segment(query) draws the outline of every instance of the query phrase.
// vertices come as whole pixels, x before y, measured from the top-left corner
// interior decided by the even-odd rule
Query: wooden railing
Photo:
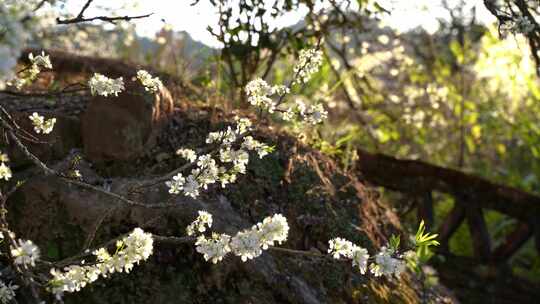
[[[428,227],[432,230],[438,230],[441,252],[449,252],[448,245],[450,239],[463,222],[467,222],[472,240],[472,247],[476,258],[481,262],[494,264],[505,263],[512,255],[516,253],[527,240],[534,236],[537,250],[540,254],[540,197],[515,188],[493,183],[485,179],[455,170],[429,164],[421,161],[401,160],[382,154],[373,154],[362,150],[358,150],[359,159],[356,165],[356,169],[360,177],[369,183],[393,190],[409,194],[420,198],[416,204],[417,213],[419,218],[424,219]],[[484,215],[484,210],[494,210],[517,220],[517,224],[514,229],[498,247],[492,249],[492,242],[489,234]],[[433,227],[434,220],[433,193],[438,192],[448,194],[454,198],[454,206],[439,227]]]

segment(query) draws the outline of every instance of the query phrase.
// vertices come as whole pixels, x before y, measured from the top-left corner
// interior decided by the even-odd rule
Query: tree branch
[[[149,14],[134,16],[120,16],[116,17],[106,16],[98,16],[89,18],[79,17],[74,18],[70,19],[63,19],[63,20],[59,18],[56,19],[58,25],[59,24],[72,24],[90,22],[98,20],[100,21],[109,22],[115,24],[115,21],[129,21],[135,19],[139,19],[146,18],[152,15],[153,15],[153,13],[149,13]]]
[[[94,0],[88,0],[83,7],[77,16],[77,18],[83,18],[84,13],[88,8],[93,1]]]

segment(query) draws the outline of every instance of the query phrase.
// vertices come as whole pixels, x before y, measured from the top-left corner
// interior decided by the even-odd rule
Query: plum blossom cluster
[[[264,110],[268,111],[269,113],[273,113],[277,106],[277,102],[273,100],[270,96],[276,96],[280,97],[285,95],[289,93],[290,89],[286,86],[282,85],[270,86],[267,82],[260,78],[258,78],[251,81],[246,85],[245,90],[248,97],[248,102],[253,105]]]
[[[42,68],[47,69],[53,69],[49,56],[42,51],[41,55],[34,56],[31,52],[28,57],[31,63],[30,67],[27,67],[20,72],[18,76],[8,82],[8,84],[14,86],[18,89],[20,89],[24,86],[28,85],[36,79]]]
[[[39,55],[35,56],[31,52],[29,55],[29,59],[34,69],[38,69],[42,68],[51,69],[53,68],[49,55],[46,55],[44,51]]]
[[[271,150],[271,148],[267,145],[256,140],[251,136],[245,136],[243,140],[242,147],[250,151],[254,151],[258,154],[259,158],[262,158],[267,155]]]
[[[158,77],[152,77],[152,75],[146,71],[144,70],[139,70],[137,73],[137,78],[145,88],[146,91],[155,92],[157,92],[163,85],[161,81]]]
[[[297,101],[295,106],[284,109],[278,108],[282,102],[284,96],[290,93],[290,87],[283,85],[277,85],[271,86],[264,79],[258,78],[251,81],[246,85],[245,90],[249,103],[257,107],[270,113],[279,112],[285,121],[290,121],[294,119],[300,119],[306,122],[314,125],[320,123],[327,118],[328,113],[321,104],[318,104],[306,106],[303,102]],[[322,63],[322,52],[315,49],[309,49],[300,51],[299,60],[294,68],[294,78],[291,84],[300,83],[306,83],[310,79],[312,75],[318,71]],[[276,100],[271,97],[278,97]]]
[[[15,285],[14,285],[10,282],[9,284],[5,284],[4,282],[0,280],[0,303],[4,304],[11,303],[11,302],[15,297],[15,290],[17,290],[19,286]]]
[[[31,266],[35,266],[35,262],[40,259],[40,251],[38,247],[30,240],[23,240],[19,239],[14,246],[10,246],[10,252],[15,264],[20,265],[27,268]]]
[[[191,170],[191,174],[186,177],[181,173],[176,174],[171,180],[166,182],[166,185],[169,189],[169,193],[174,194],[183,194],[194,198],[198,197],[201,189],[207,189],[209,185],[219,182],[223,188],[228,184],[235,182],[238,174],[245,174],[247,166],[249,162],[249,155],[248,151],[255,151],[261,158],[268,154],[271,149],[269,146],[254,139],[250,136],[243,137],[247,131],[251,129],[251,123],[248,119],[242,118],[237,120],[236,128],[228,127],[226,130],[209,133],[206,139],[206,143],[211,144],[219,144],[219,157],[215,159],[212,154],[197,155],[192,149],[178,149],[177,154],[197,166]],[[237,149],[233,146],[243,138],[243,141]]]
[[[46,120],[44,117],[35,112],[29,117],[34,127],[34,131],[39,134],[41,133],[46,134],[47,134],[51,133],[53,129],[56,122],[56,118],[51,118]]]
[[[8,162],[9,162],[9,158],[7,154],[0,151],[0,180],[3,179],[6,181],[8,181],[12,176],[12,172],[10,168],[5,164]]]
[[[375,263],[370,264],[370,271],[376,276],[385,276],[389,277],[393,275],[397,277],[405,270],[406,266],[406,262],[404,261],[402,256],[397,254],[392,248],[382,247],[380,252],[375,255]]]
[[[310,124],[316,124],[320,123],[327,118],[328,112],[323,108],[322,104],[307,105],[301,101],[297,101],[295,106],[285,110],[277,109],[278,102],[269,97],[273,95],[284,96],[290,92],[289,88],[284,86],[271,86],[262,79],[258,78],[248,83],[245,90],[248,96],[248,102],[253,105],[271,113],[277,111],[281,112],[281,116],[284,120],[288,121],[299,118]]]
[[[328,112],[323,108],[322,104],[306,105],[302,100],[296,100],[295,106],[289,108],[283,112],[281,116],[283,120],[288,121],[295,119],[300,118],[310,124],[315,125],[323,122],[328,116]]]
[[[364,248],[360,247],[345,239],[337,237],[329,241],[329,247],[328,252],[335,259],[345,258],[346,259],[351,259],[353,267],[358,267],[361,273],[364,274],[368,271],[368,262],[370,258],[368,251]],[[374,263],[369,264],[369,270],[375,277],[382,276],[390,277],[394,275],[397,277],[406,269],[406,263],[402,256],[398,254],[395,250],[389,247],[382,247],[379,253],[374,256]]]
[[[191,149],[183,148],[177,150],[176,153],[178,155],[190,162],[194,162],[197,158],[196,152],[193,150]]]
[[[322,51],[315,49],[304,49],[300,51],[300,52],[298,61],[295,66],[293,71],[295,76],[293,83],[307,83],[315,73],[317,73],[323,61],[323,55]]]
[[[15,74],[14,70],[17,64],[17,60],[30,37],[35,34],[41,33],[43,29],[50,27],[55,21],[55,14],[49,3],[45,2],[41,9],[36,12],[35,9],[40,2],[36,0],[23,1],[11,0],[0,1],[0,27],[1,31],[0,40],[0,89],[3,89],[7,83],[15,78]]]
[[[209,213],[205,211],[198,211],[198,216],[195,221],[194,220],[191,224],[187,226],[186,231],[187,235],[191,236],[197,233],[201,233],[205,232],[207,228],[211,228],[213,221],[212,215]]]
[[[270,217],[266,217],[262,222],[258,223],[251,228],[238,232],[235,236],[231,237],[225,234],[212,233],[210,239],[201,234],[195,243],[197,252],[201,253],[206,261],[210,261],[215,264],[222,260],[227,254],[231,252],[235,255],[240,257],[244,262],[250,259],[260,256],[264,250],[276,243],[280,244],[288,238],[289,226],[285,217],[280,214],[276,214]]]
[[[329,248],[328,252],[331,254],[334,259],[341,259],[339,258],[351,259],[353,267],[358,267],[361,273],[365,274],[367,270],[369,255],[366,249],[358,246],[347,240],[340,238],[336,238],[329,241]]]
[[[96,258],[96,263],[85,265],[84,261],[79,265],[72,265],[65,267],[63,271],[55,269],[51,269],[51,274],[52,278],[49,282],[49,291],[55,295],[57,299],[61,299],[65,292],[74,292],[79,291],[87,285],[93,283],[101,277],[106,278],[110,274],[117,272],[124,272],[128,273],[133,269],[134,265],[146,260],[153,253],[153,239],[151,234],[145,232],[139,228],[135,228],[131,233],[116,243],[116,251],[112,256],[104,247],[92,252]]]
[[[95,73],[88,83],[92,95],[98,95],[106,97],[110,95],[118,96],[118,94],[122,92],[125,88],[123,78],[121,77],[115,79],[109,78],[99,73]]]
[[[224,234],[212,233],[212,237],[207,238],[202,235],[198,237],[195,244],[197,252],[201,253],[206,261],[210,261],[215,264],[222,261],[223,257],[227,255],[231,250],[229,245],[230,241],[230,235]]]

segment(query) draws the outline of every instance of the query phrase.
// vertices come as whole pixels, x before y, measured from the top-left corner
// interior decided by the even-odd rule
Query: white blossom
[[[209,184],[210,185],[217,182],[219,178],[219,176],[220,170],[218,166],[214,165],[211,166],[203,169],[197,176],[197,180],[203,189],[207,189]]]
[[[322,51],[314,49],[305,49],[300,51],[299,58],[293,70],[295,76],[294,83],[305,83],[309,81],[313,74],[317,72],[322,64],[323,59],[323,55]]]
[[[197,252],[201,253],[206,261],[210,261],[215,264],[223,259],[231,250],[229,244],[231,237],[225,234],[218,234],[214,233],[210,239],[206,238],[202,235],[198,237],[196,243],[195,242]]]
[[[188,179],[192,188],[190,191],[186,190],[186,185],[184,188],[185,194],[191,196],[196,197],[198,194],[198,188],[203,187],[201,188],[207,189],[207,186],[214,183],[218,180],[219,176],[219,169],[216,162],[209,153],[198,157],[197,162],[198,169],[193,169],[191,174]]]
[[[116,96],[125,89],[123,80],[122,76],[116,79],[109,78],[99,73],[95,73],[88,83],[90,87],[92,95],[99,95],[107,97],[107,96],[112,95]]]
[[[0,150],[0,161],[1,163],[8,162],[9,162],[9,157],[6,153],[2,153]]]
[[[127,236],[123,241],[127,248],[125,249],[126,253],[130,256],[131,260],[137,263],[142,260],[147,260],[153,251],[153,240],[151,234],[145,232],[140,228],[135,228],[132,233]]]
[[[375,263],[370,264],[370,270],[373,275],[378,276],[383,276],[391,277],[392,275],[399,276],[405,269],[406,264],[404,260],[393,257],[394,252],[390,249],[386,247],[382,247],[380,252],[375,255]]]
[[[34,129],[36,133],[40,133],[41,131],[41,126],[44,122],[44,117],[39,115],[38,113],[34,112],[29,118],[34,126]]]
[[[289,93],[290,93],[290,88],[284,85],[275,85],[271,87],[271,93],[272,95],[283,96]]]
[[[190,149],[178,149],[176,152],[176,154],[189,161],[190,162],[194,162],[197,158],[196,152],[194,150]]]
[[[240,135],[243,134],[251,129],[252,123],[248,118],[243,118],[235,117],[235,120],[237,125],[236,129],[236,133]]]
[[[267,250],[268,246],[273,246],[276,241],[279,245],[286,240],[288,236],[289,227],[286,218],[280,214],[276,214],[271,217],[266,217],[262,223],[258,223],[257,227],[259,231],[261,239],[262,248]]]
[[[46,55],[43,50],[41,54],[41,55],[34,56],[31,52],[29,55],[29,60],[31,61],[32,65],[36,65],[38,68],[41,67],[48,69],[52,69],[53,68],[49,55]]]
[[[282,112],[281,113],[281,118],[285,121],[289,121],[293,120],[296,115],[296,114],[292,108],[288,108],[288,109]]]
[[[220,172],[219,181],[221,184],[222,188],[225,188],[226,185],[232,183],[236,181],[237,177],[237,175],[233,172],[232,171],[228,172],[225,167],[220,167]]]
[[[179,194],[182,189],[185,182],[185,178],[183,177],[181,173],[176,174],[178,175],[173,176],[172,180],[165,183],[169,189],[169,193],[172,194]]]
[[[270,217],[267,217],[261,222],[255,225],[250,229],[238,232],[235,236],[231,238],[227,235],[224,236],[214,233],[212,239],[207,239],[203,236],[199,237],[196,242],[197,252],[201,253],[205,255],[205,260],[212,260],[213,264],[219,262],[227,253],[232,251],[236,256],[240,256],[242,261],[246,261],[252,259],[261,255],[263,250],[267,250],[269,246],[273,246],[275,242],[280,244],[286,240],[288,236],[289,227],[285,217],[280,214],[276,214]],[[191,224],[187,229],[193,231],[198,224]]]
[[[39,134],[41,133],[46,134],[47,134],[51,133],[54,128],[55,122],[56,124],[56,118],[52,118],[45,120],[45,118],[37,113],[35,111],[29,118],[31,121],[34,127],[34,131]]]
[[[246,136],[242,144],[243,147],[249,150],[255,150],[260,144],[260,142],[256,140],[251,136]]]
[[[76,179],[82,179],[83,177],[80,171],[81,170],[75,169],[70,172],[70,176]]]
[[[15,298],[16,294],[15,295],[15,290],[17,290],[19,286],[15,285],[14,285],[10,282],[7,286],[4,282],[0,280],[0,303],[4,304],[11,303],[11,301]]]
[[[328,252],[336,259],[342,258],[351,259],[353,267],[358,267],[361,273],[366,274],[368,267],[368,262],[370,257],[366,249],[356,245],[346,239],[340,238],[335,238],[329,241],[329,248]],[[370,272],[375,276],[387,276],[389,277],[393,275],[398,276],[405,270],[406,263],[402,256],[396,254],[393,250],[386,247],[382,247],[379,253],[374,256],[375,262],[369,265]]]
[[[222,132],[210,132],[207,137],[206,142],[208,144],[220,141],[223,135]]]
[[[190,174],[187,178],[183,188],[185,195],[195,198],[199,195],[199,191],[200,185],[195,176]]]
[[[205,211],[198,211],[198,217],[191,224],[187,226],[186,231],[187,235],[191,236],[195,234],[196,233],[201,233],[205,232],[207,228],[211,228],[213,221],[212,215],[209,213]]]
[[[320,123],[325,119],[327,118],[328,114],[328,113],[323,107],[321,104],[316,104],[318,105],[313,105],[306,110],[303,114],[305,120],[310,123],[314,125]]]
[[[341,257],[347,258],[351,258],[353,253],[353,249],[354,247],[353,243],[345,239],[337,237],[338,238],[331,239],[329,242],[329,246],[328,253],[332,254],[333,258],[338,259]]]
[[[216,165],[216,163],[215,161],[210,154],[199,155],[197,162],[197,166],[198,166],[201,168],[212,167]]]
[[[0,165],[0,179],[3,179],[7,181],[12,177],[12,172],[10,168],[3,162]]]
[[[231,148],[227,147],[225,148],[220,149],[219,153],[220,157],[220,161],[223,162],[232,162]]]
[[[367,249],[360,247],[355,245],[352,250],[352,263],[353,267],[357,266],[360,270],[361,274],[365,274],[367,270],[367,268],[369,256]]]
[[[239,232],[233,237],[230,243],[230,247],[235,255],[240,256],[243,262],[247,261],[248,259],[252,259],[261,255],[262,251],[261,243],[262,245],[261,234],[257,229],[252,229]]]
[[[272,88],[267,82],[260,78],[258,78],[251,81],[246,85],[245,90],[248,97],[248,102],[253,105],[261,108],[268,111],[269,113],[273,113],[275,109],[276,104],[268,95],[272,94]]]
[[[295,102],[297,111],[302,115],[305,115],[307,108],[306,104],[301,100],[297,98]]]
[[[182,193],[187,196],[195,198],[199,195],[201,189],[207,189],[209,185],[219,182],[222,187],[237,180],[237,174],[245,174],[247,170],[247,166],[249,162],[249,155],[248,151],[256,151],[261,158],[268,154],[272,149],[267,145],[255,140],[250,136],[245,136],[243,141],[239,149],[232,148],[241,136],[250,129],[252,124],[249,119],[235,117],[236,128],[229,126],[226,130],[211,132],[206,136],[206,143],[211,144],[219,144],[218,150],[220,154],[214,159],[212,154],[205,154],[197,156],[193,150],[189,149],[179,149],[176,153],[185,158],[196,165],[198,167],[192,169],[191,173],[185,180],[180,174],[177,180],[173,179],[165,182],[171,194],[177,194]]]
[[[314,125],[322,122],[328,116],[328,112],[323,108],[322,104],[311,105],[307,105],[301,100],[297,98],[295,108],[297,110],[289,109],[290,113],[286,114],[287,118],[293,118],[296,112],[301,116],[302,120]]]
[[[246,94],[249,96],[255,96],[270,95],[272,92],[272,87],[264,80],[260,78],[256,78],[248,83],[245,88]]]
[[[232,162],[236,171],[244,174],[246,169],[246,167],[249,161],[249,155],[246,151],[239,149],[240,150],[229,149],[231,148],[227,148],[225,149],[221,149],[220,152],[220,159],[221,161],[226,163],[228,162]]]
[[[34,56],[32,52],[28,55],[31,65],[21,70],[17,76],[11,79],[8,83],[9,85],[14,86],[18,89],[20,89],[25,86],[33,82],[41,71],[41,68],[52,69],[52,64],[51,64],[49,56],[42,51],[42,55]]]
[[[229,126],[226,131],[210,132],[207,137],[206,142],[207,143],[216,143],[220,142],[228,145],[234,143],[236,140],[237,133],[231,128]]]
[[[161,81],[158,77],[152,77],[147,71],[143,70],[139,70],[137,73],[137,77],[138,79],[142,84],[145,88],[146,91],[157,92],[163,85]]]
[[[129,273],[134,266],[142,261],[147,260],[153,251],[153,239],[151,234],[145,232],[139,228],[135,228],[130,234],[117,242],[116,247],[116,251],[112,256],[104,247],[92,252],[96,258],[96,263],[85,265],[84,261],[79,265],[72,265],[65,267],[63,271],[55,269],[51,269],[50,273],[52,278],[49,282],[49,291],[55,295],[57,299],[61,298],[65,292],[75,292],[80,290],[90,283],[94,282],[101,277],[106,277],[110,274],[117,272],[124,272]]]
[[[255,151],[258,155],[260,159],[267,155],[270,150],[269,146],[256,140],[251,136],[246,136],[242,144],[242,147],[246,149],[251,151]]]
[[[19,239],[15,246],[10,246],[11,254],[14,259],[14,263],[26,267],[31,266],[35,266],[35,262],[39,259],[40,255],[39,248],[30,240],[23,240]]]

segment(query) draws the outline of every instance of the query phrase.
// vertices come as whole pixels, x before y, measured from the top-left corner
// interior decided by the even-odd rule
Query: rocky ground
[[[106,100],[82,94],[54,97],[1,95],[0,100],[27,130],[31,130],[25,117],[34,111],[59,119],[52,135],[40,137],[43,142],[29,144],[31,151],[55,169],[67,173],[74,169],[79,170],[85,181],[100,189],[124,194],[132,200],[146,204],[175,203],[174,207],[155,209],[125,205],[107,195],[70,184],[54,176],[46,177],[7,142],[16,180],[25,180],[24,186],[9,200],[9,218],[13,229],[18,235],[35,241],[43,251],[44,259],[59,261],[99,245],[138,226],[158,235],[183,236],[185,227],[196,217],[196,211],[204,209],[213,214],[216,231],[232,233],[252,225],[268,215],[279,212],[286,216],[291,227],[289,238],[284,247],[321,253],[327,252],[327,240],[337,236],[345,237],[372,251],[384,244],[391,233],[401,233],[400,223],[395,215],[379,201],[377,193],[346,173],[339,170],[332,160],[264,124],[259,126],[256,137],[277,147],[271,155],[261,160],[252,157],[247,174],[225,189],[213,188],[196,199],[170,196],[163,183],[134,190],[133,185],[178,168],[184,163],[173,152],[180,147],[202,148],[207,132],[223,128],[234,115],[226,115],[215,109],[196,107],[163,91],[155,96],[142,95],[140,91],[134,90],[119,97]],[[129,274],[116,274],[65,298],[66,303],[416,303],[424,301],[443,303],[455,302],[442,287],[422,289],[412,274],[406,274],[399,280],[376,279],[361,275],[347,264],[319,258],[293,255],[281,252],[265,252],[260,258],[244,263],[233,256],[216,265],[204,261],[191,245],[157,244],[154,253],[147,262],[138,266]]]

